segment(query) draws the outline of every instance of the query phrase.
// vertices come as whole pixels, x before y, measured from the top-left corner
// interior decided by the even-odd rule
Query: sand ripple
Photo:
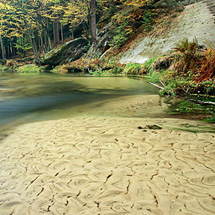
[[[0,160],[1,164],[0,175],[0,215],[77,215],[81,214],[114,215],[124,214],[129,215],[210,215],[215,214],[215,134],[211,133],[194,133],[167,129],[173,125],[181,126],[186,123],[182,120],[170,119],[151,120],[138,118],[134,119],[90,117],[91,118],[77,118],[28,124],[19,127],[0,144]],[[149,124],[156,124],[164,128],[160,130],[139,129],[138,125],[143,127]],[[194,121],[188,123],[196,125]]]

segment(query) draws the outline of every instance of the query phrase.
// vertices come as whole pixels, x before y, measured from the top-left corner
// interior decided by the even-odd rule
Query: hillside
[[[175,47],[175,43],[179,41],[184,38],[188,38],[190,42],[195,38],[197,39],[199,44],[202,45],[215,44],[215,23],[212,15],[210,11],[205,2],[202,1],[186,6],[183,12],[177,17],[170,22],[167,19],[161,34],[157,35],[155,30],[154,34],[147,36],[140,40],[138,44],[134,46],[129,47],[129,50],[124,53],[120,60],[121,63],[143,63],[147,60],[153,57],[157,57],[163,55],[167,52],[171,50]]]
[[[136,0],[128,1],[118,0],[97,1],[96,10],[96,28],[92,28],[91,5],[87,2],[83,0],[85,3],[83,8],[76,2],[67,2],[60,8],[58,2],[52,3],[47,2],[44,6],[51,10],[54,16],[56,11],[61,11],[61,15],[57,14],[59,17],[59,23],[51,16],[43,15],[48,11],[43,7],[37,10],[38,15],[29,23],[34,24],[36,19],[38,22],[38,28],[34,30],[34,36],[30,36],[32,40],[31,44],[25,41],[29,37],[27,30],[23,35],[22,44],[19,46],[7,40],[2,40],[3,44],[2,47],[10,42],[8,49],[14,52],[6,53],[7,61],[4,57],[1,62],[0,72],[36,73],[40,72],[65,73],[86,73],[90,75],[141,75],[156,76],[156,81],[162,80],[167,94],[195,93],[197,92],[211,94],[215,93],[215,83],[214,79],[215,73],[215,32],[214,1],[210,0],[201,1],[187,0],[178,1],[162,0],[143,1]],[[9,1],[9,6],[13,8],[13,13],[19,16],[22,6]],[[68,10],[67,6],[79,9],[80,17],[76,14],[77,12]],[[25,9],[27,13],[30,7],[36,6],[28,4]],[[71,18],[71,15],[78,18],[74,24]],[[47,28],[43,26],[43,21],[48,19]],[[91,34],[92,30],[96,32],[96,38]],[[11,24],[4,23],[5,27],[10,27]],[[183,81],[185,81],[186,89],[181,89],[184,85]],[[83,16],[87,9],[88,17]],[[21,39],[16,36],[15,40],[19,41]],[[16,12],[15,6],[20,7]],[[4,53],[2,49],[2,57]]]

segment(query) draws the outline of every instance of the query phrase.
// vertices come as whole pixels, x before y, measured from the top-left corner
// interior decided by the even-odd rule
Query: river
[[[4,127],[9,125],[9,127],[20,124],[37,121],[74,117],[80,115],[100,115],[104,116],[141,117],[152,117],[167,116],[166,112],[161,110],[159,102],[158,91],[155,87],[149,85],[145,79],[137,79],[126,77],[97,77],[63,76],[47,74],[39,75],[31,75],[29,74],[21,75],[8,74],[0,76],[0,126]],[[123,106],[119,105],[119,100],[122,99],[126,102],[126,98],[134,99],[134,98],[145,96],[145,101],[153,99],[150,104],[155,108],[147,108],[147,113],[144,109],[139,108],[135,112],[128,107],[123,110]],[[148,102],[144,103],[148,107]]]

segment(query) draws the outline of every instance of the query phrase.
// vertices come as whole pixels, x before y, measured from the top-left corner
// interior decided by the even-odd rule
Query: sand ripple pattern
[[[215,133],[192,133],[184,131],[178,131],[165,128],[161,130],[150,130],[138,129],[138,126],[144,126],[153,122],[148,119],[92,118],[77,118],[28,124],[19,127],[0,144],[0,160],[1,164],[0,175],[0,215],[77,215],[81,214],[92,215],[118,215],[122,214],[131,215],[210,215],[215,214]],[[179,120],[172,119],[160,120],[152,121],[163,127],[169,123],[176,124],[183,123]]]

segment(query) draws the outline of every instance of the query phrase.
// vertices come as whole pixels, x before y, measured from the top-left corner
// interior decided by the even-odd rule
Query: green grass
[[[138,75],[143,74],[145,69],[144,65],[135,63],[131,63],[127,64],[123,70],[123,73],[129,75]]]
[[[11,72],[13,72],[13,68],[11,67],[4,66],[0,65],[0,73]]]
[[[28,64],[17,68],[17,73],[40,73],[41,71],[41,69],[37,66],[33,64]]]

